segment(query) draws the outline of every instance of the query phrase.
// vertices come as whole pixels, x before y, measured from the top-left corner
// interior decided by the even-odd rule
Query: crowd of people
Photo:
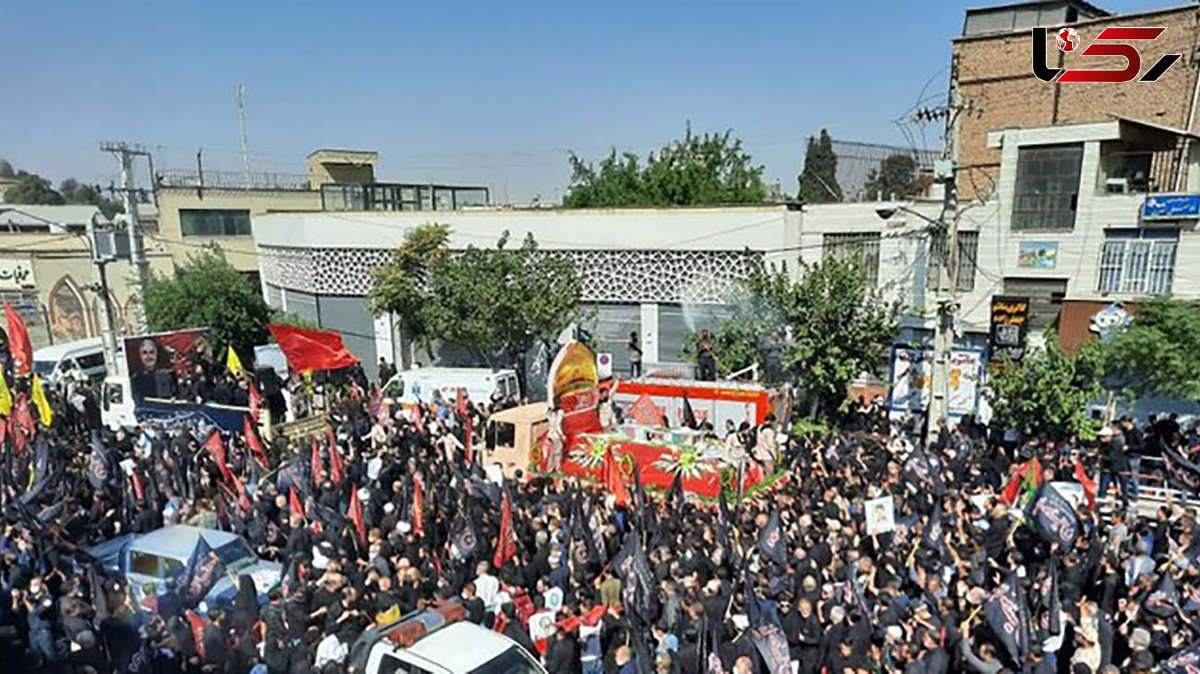
[[[732,484],[711,504],[673,490],[624,498],[607,486],[518,471],[503,478],[488,463],[485,426],[492,406],[438,397],[413,410],[387,406],[361,373],[324,386],[319,399],[329,430],[262,443],[254,429],[213,439],[186,425],[108,432],[88,410],[86,390],[50,391],[55,420],[47,427],[23,416],[21,394],[4,428],[0,554],[0,670],[20,672],[349,672],[351,646],[364,629],[415,610],[459,600],[469,620],[507,635],[537,657],[552,674],[717,672],[863,674],[1183,672],[1200,632],[1200,536],[1193,513],[1170,501],[1153,512],[1136,509],[1128,451],[1188,447],[1197,440],[1168,425],[1108,427],[1094,441],[1011,438],[967,420],[934,426],[928,445],[888,422],[879,403],[855,405],[839,431],[800,438],[772,417],[769,428],[728,429],[748,459],[770,467],[771,486],[747,495]],[[123,534],[148,532],[180,522],[240,534],[259,557],[282,564],[282,582],[261,596],[247,575],[230,603],[201,607],[178,576],[165,582],[155,602],[134,601],[123,578],[99,570],[83,550]],[[1055,511],[1057,490],[1075,482],[1087,498]],[[1095,493],[1098,479],[1123,499]]]

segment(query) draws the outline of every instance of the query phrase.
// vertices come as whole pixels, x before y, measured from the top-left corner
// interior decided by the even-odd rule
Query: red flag
[[[464,438],[464,455],[468,465],[474,464],[473,435],[473,421],[471,415],[468,414],[465,421]]]
[[[9,344],[9,350],[14,360],[14,367],[17,373],[22,376],[30,374],[33,360],[32,347],[24,322],[11,304],[6,301],[4,309],[7,321]]]
[[[493,560],[494,569],[499,570],[516,554],[517,545],[511,510],[511,502],[507,489],[502,495],[500,527]]]
[[[343,478],[343,466],[339,449],[336,443],[332,442],[332,436],[329,448],[330,478],[334,484],[340,484]]]
[[[1087,475],[1082,465],[1081,461],[1077,458],[1074,465],[1074,477],[1083,487],[1089,510],[1096,510],[1096,497],[1097,487],[1096,482],[1090,479]]]
[[[468,395],[465,388],[457,388],[456,408],[457,412],[460,417],[465,417],[468,413]]]
[[[364,546],[366,543],[366,531],[363,513],[363,509],[358,494],[358,490],[356,485],[352,484],[351,487],[350,499],[347,513],[358,535],[360,541]]]
[[[421,435],[426,435],[426,430],[423,422],[424,412],[423,405],[419,401],[412,406],[411,421]]]
[[[311,465],[313,482],[315,487],[319,488],[325,479],[323,463],[317,441],[313,437],[312,442]]]
[[[289,493],[289,504],[292,515],[303,519],[305,516],[304,509],[299,499],[296,491],[294,487],[291,487]]]
[[[197,653],[202,663],[206,657],[205,649],[203,645],[205,630],[205,622],[195,611],[188,610],[185,614],[193,635],[193,639]]]
[[[13,419],[18,427],[23,428],[31,438],[36,433],[37,425],[30,411],[28,398],[23,393],[18,395],[16,403],[14,406]]]
[[[251,424],[249,417],[244,417],[244,434],[246,442],[254,457],[265,470],[268,466],[269,462],[262,445],[254,429]]]
[[[414,534],[418,537],[423,536],[424,511],[423,496],[423,487],[422,482],[419,478],[415,478],[412,506],[412,527]]]
[[[260,410],[262,402],[261,396],[253,382],[250,382],[248,387],[249,397],[249,405],[250,415],[254,422],[258,423],[260,419]]]
[[[606,450],[602,472],[605,486],[616,498],[616,503],[623,506],[628,504],[630,498],[629,493],[623,482],[618,464],[617,464],[611,447]]]
[[[391,417],[390,408],[391,402],[385,398],[381,402],[379,408],[379,413],[377,419],[382,426],[387,427],[391,424]]]
[[[216,463],[222,476],[228,481],[232,481],[232,472],[227,464],[226,453],[219,431],[214,431],[209,437],[205,444],[205,448]]]
[[[248,512],[251,508],[251,504],[244,485],[236,474],[231,474],[238,499],[238,506],[244,511]]]
[[[144,498],[144,486],[135,466],[131,474],[131,479],[136,501],[140,504]]]
[[[335,370],[351,366],[359,361],[343,345],[341,336],[335,332],[323,330],[314,330],[278,325],[269,325],[268,329],[280,347],[292,368],[301,373],[319,370]]]

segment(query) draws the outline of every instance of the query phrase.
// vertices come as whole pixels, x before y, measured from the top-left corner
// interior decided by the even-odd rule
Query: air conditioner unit
[[[1129,191],[1129,183],[1128,178],[1110,178],[1106,179],[1106,192],[1110,194],[1127,194]]]

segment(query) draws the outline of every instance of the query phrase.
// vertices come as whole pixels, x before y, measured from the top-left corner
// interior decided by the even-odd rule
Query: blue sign
[[[1142,217],[1143,221],[1181,219],[1195,219],[1200,218],[1200,194],[1167,194],[1147,196],[1143,205]]]

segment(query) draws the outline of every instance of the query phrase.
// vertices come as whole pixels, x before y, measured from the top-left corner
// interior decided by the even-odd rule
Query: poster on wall
[[[1021,268],[1042,269],[1055,269],[1057,264],[1058,248],[1058,242],[1021,241],[1019,246],[1017,266]]]
[[[894,346],[893,353],[891,375],[890,408],[895,415],[901,416],[907,413],[922,414],[927,410],[932,390],[933,353],[932,349],[921,349],[904,346]]]
[[[173,398],[175,382],[180,375],[190,370],[198,363],[212,361],[213,355],[209,329],[195,329],[136,336],[124,340],[125,356],[134,396],[139,399],[144,397]]]
[[[980,380],[983,369],[983,360],[981,351],[956,350],[951,352],[950,359],[950,377],[948,410],[951,417],[956,417],[976,413],[980,389]]]
[[[933,388],[934,352],[932,348],[918,349],[905,346],[896,346],[893,351],[892,374],[889,410],[893,419],[907,415],[924,415],[929,408]],[[948,413],[952,419],[977,412],[983,372],[983,351],[975,349],[954,349],[950,354]]]

